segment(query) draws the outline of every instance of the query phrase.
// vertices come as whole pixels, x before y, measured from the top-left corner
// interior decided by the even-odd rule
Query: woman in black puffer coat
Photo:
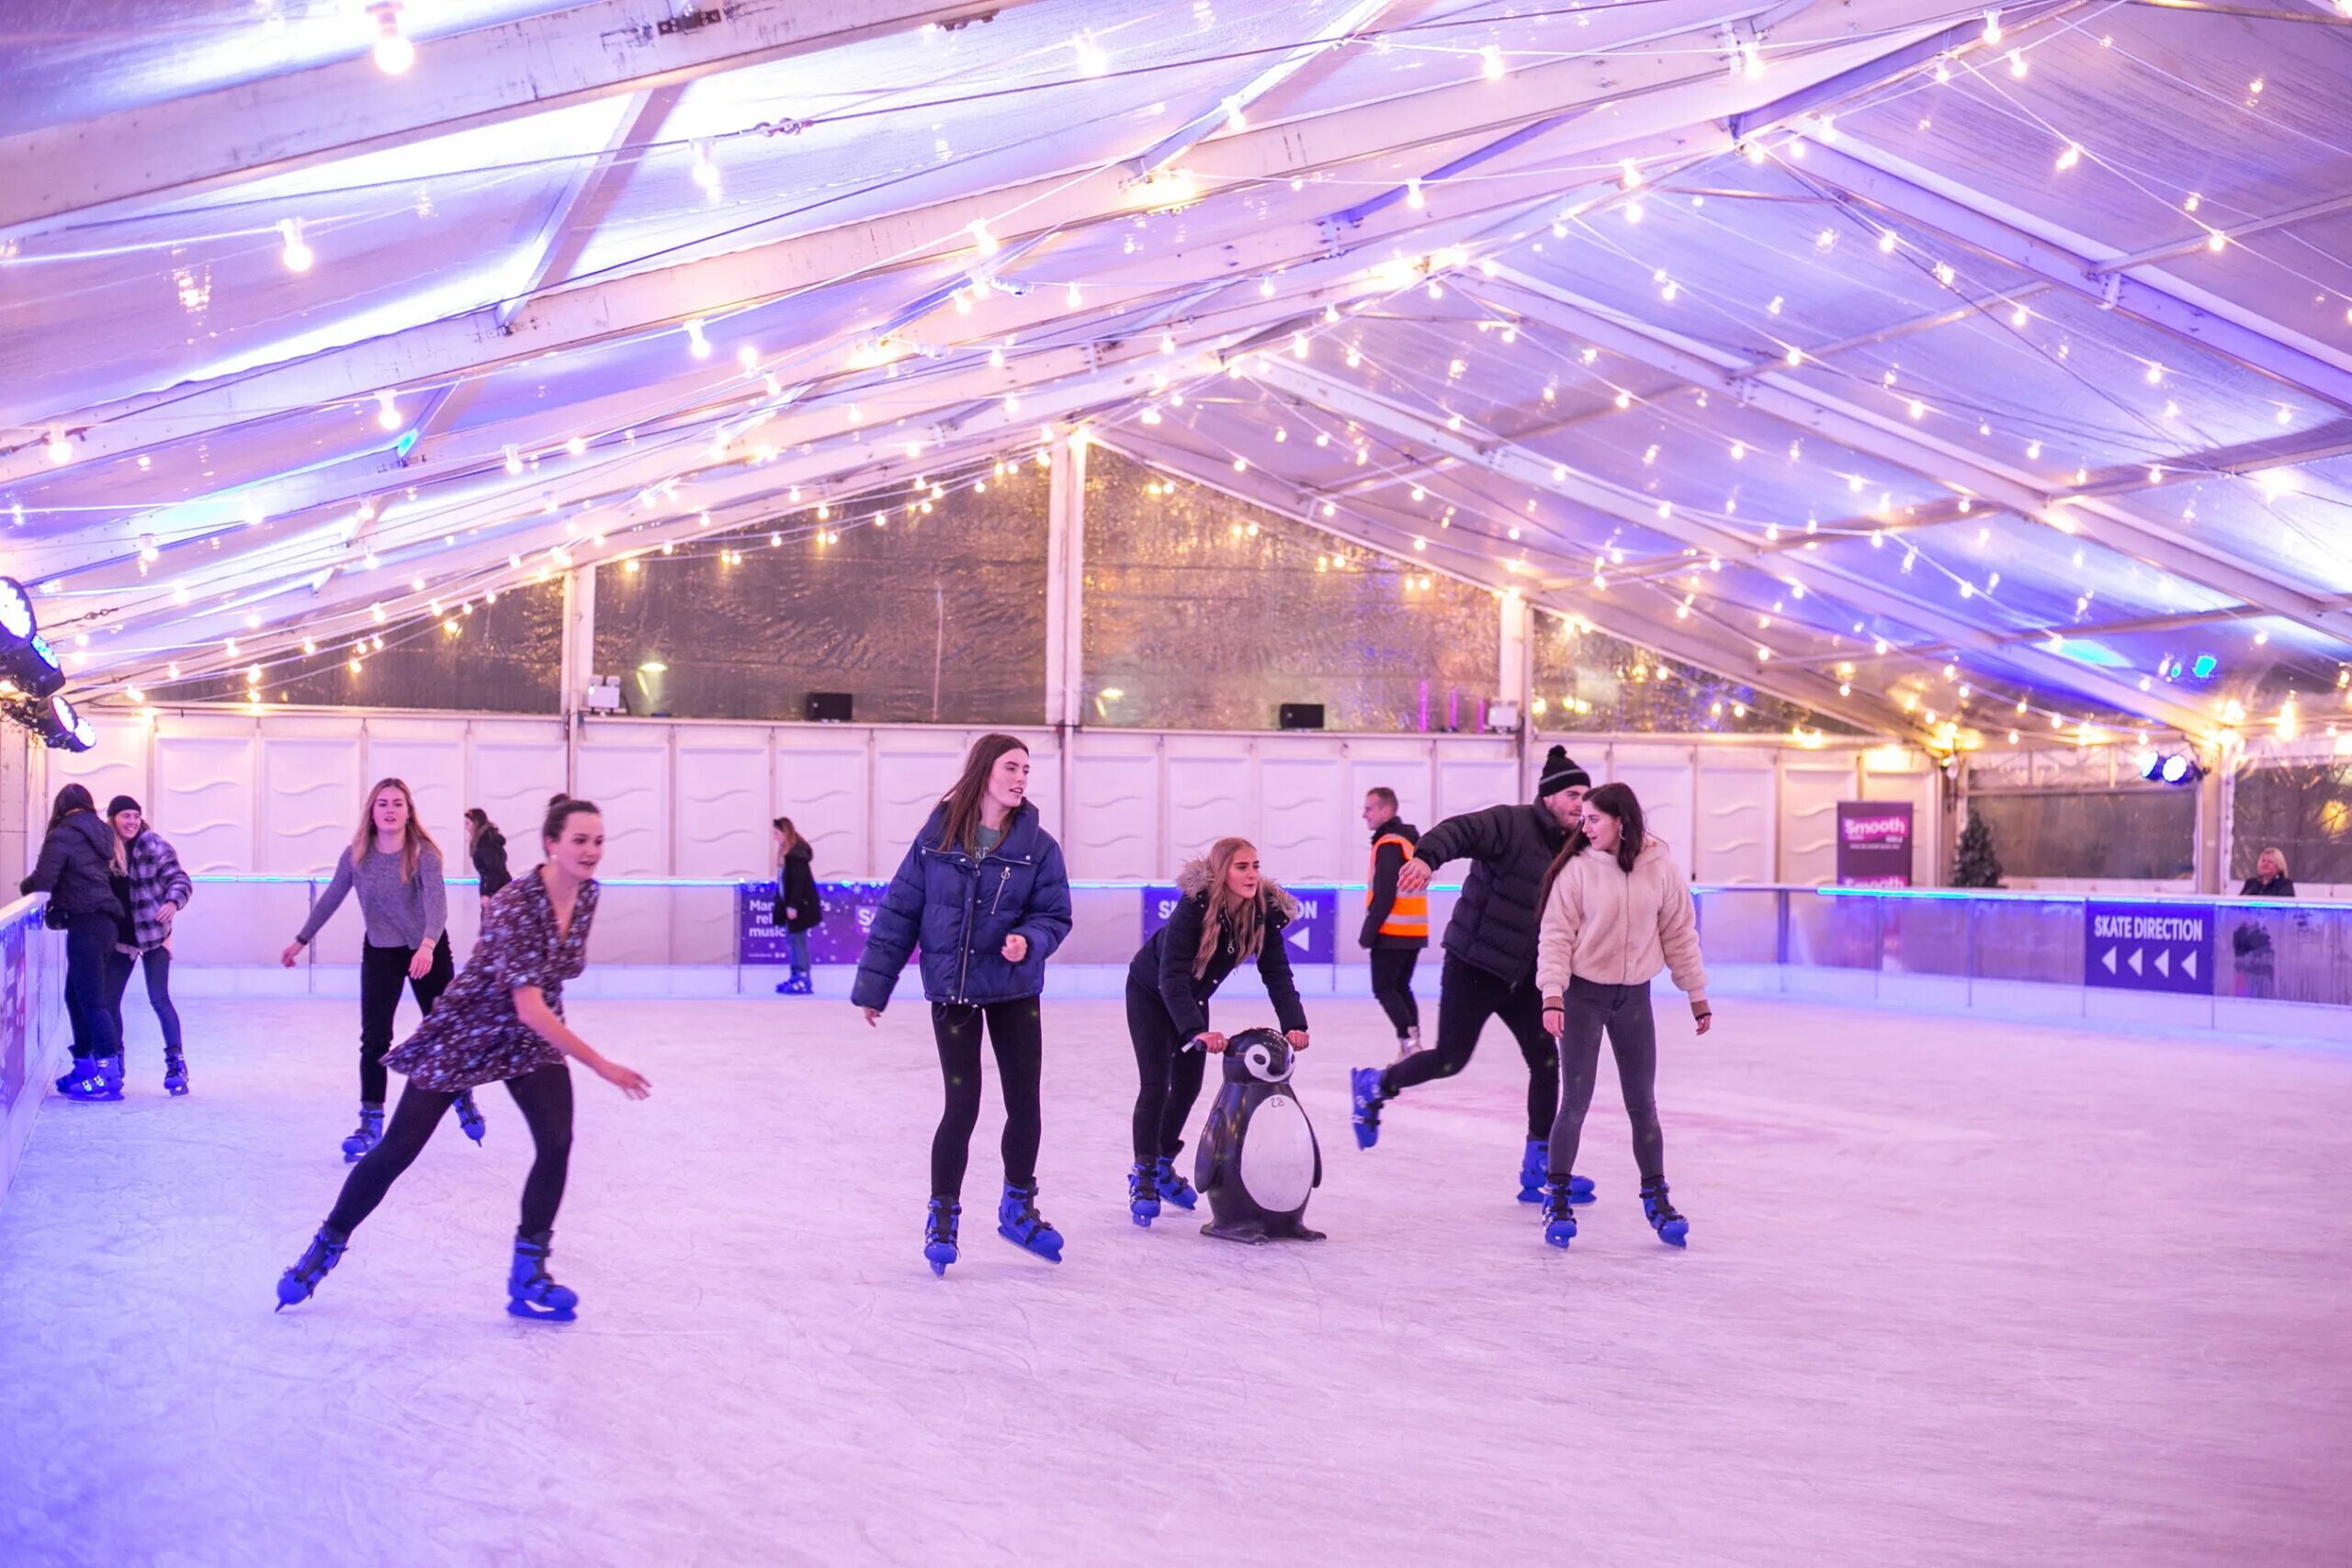
[[[52,923],[65,930],[67,953],[66,1003],[73,1033],[73,1066],[56,1084],[62,1095],[82,1100],[119,1100],[122,1097],[122,1032],[119,1013],[109,1004],[106,970],[118,945],[129,942],[127,870],[119,837],[96,813],[95,800],[87,787],[76,782],[60,790],[35,870],[19,884],[22,894],[49,893]]]
[[[1125,990],[1127,1017],[1140,1078],[1132,1127],[1135,1163],[1130,1171],[1130,1213],[1136,1225],[1149,1225],[1164,1200],[1190,1211],[1197,1196],[1174,1168],[1173,1158],[1182,1148],[1182,1131],[1201,1090],[1207,1055],[1226,1049],[1226,1037],[1211,1029],[1206,1003],[1241,961],[1254,959],[1280,1022],[1295,1050],[1308,1046],[1307,1021],[1297,993],[1282,932],[1298,914],[1297,901],[1261,872],[1257,849],[1243,839],[1219,840],[1206,858],[1189,863],[1177,878],[1180,897],[1166,924],[1150,937],[1132,960]]]

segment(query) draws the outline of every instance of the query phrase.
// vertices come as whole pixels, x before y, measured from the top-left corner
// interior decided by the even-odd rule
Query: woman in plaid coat
[[[169,993],[170,940],[174,919],[189,902],[193,888],[171,845],[144,822],[141,807],[126,794],[113,798],[107,807],[107,819],[123,842],[130,942],[119,944],[107,970],[107,998],[118,1019],[133,966],[143,968],[148,997],[158,1019],[165,1051],[165,1089],[173,1096],[187,1094],[188,1087],[180,1021]]]

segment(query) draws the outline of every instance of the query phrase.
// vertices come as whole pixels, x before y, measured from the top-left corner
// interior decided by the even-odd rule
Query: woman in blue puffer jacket
[[[998,1214],[1000,1234],[1051,1261],[1059,1262],[1063,1238],[1036,1212],[1035,1162],[1041,1139],[1042,1030],[1039,1002],[1045,963],[1071,930],[1070,899],[1061,851],[1024,796],[1031,761],[1025,744],[1013,736],[989,733],[972,745],[959,780],[917,836],[873,919],[851,997],[871,1025],[876,1023],[903,967],[917,946],[944,1081],[945,1105],[932,1147],[932,1190],[923,1251],[935,1274],[956,1259],[960,1190],[980,1103],[980,1054],[983,1028],[996,1057],[1007,1117],[1002,1144],[1005,1183]]]

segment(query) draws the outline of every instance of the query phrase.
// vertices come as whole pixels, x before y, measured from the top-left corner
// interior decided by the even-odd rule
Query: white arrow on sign
[[[1293,928],[1287,934],[1287,940],[1302,952],[1307,951],[1310,943],[1310,933],[1307,930]]]
[[[2117,960],[2118,948],[2111,946],[2102,956],[2102,962],[2110,974],[2116,974],[2118,966]]]
[[[2197,953],[2192,951],[2183,958],[2183,970],[2185,975],[2193,979],[2196,976]]]
[[[2160,975],[2169,977],[2169,953],[2167,949],[2159,952],[2154,962]]]
[[[2143,975],[2143,950],[2135,948],[2126,962],[2135,975]]]

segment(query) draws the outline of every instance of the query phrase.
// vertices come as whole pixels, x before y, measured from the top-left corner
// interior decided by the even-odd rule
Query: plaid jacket
[[[180,910],[186,908],[192,894],[192,885],[171,846],[153,830],[145,829],[125,847],[134,926],[133,942],[141,952],[163,944],[170,932],[159,915],[162,906],[168,901]]]

